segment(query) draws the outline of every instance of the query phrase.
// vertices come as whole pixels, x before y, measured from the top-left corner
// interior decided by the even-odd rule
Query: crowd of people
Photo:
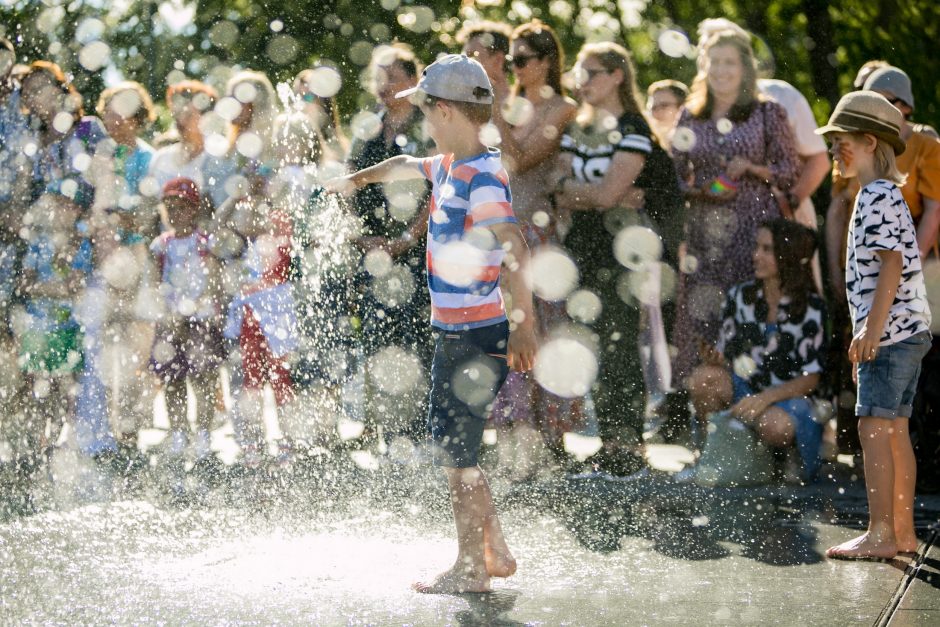
[[[159,105],[141,84],[126,81],[107,87],[92,109],[58,65],[40,59],[21,65],[13,44],[4,39],[0,48],[0,287],[2,295],[0,430],[26,480],[42,465],[69,423],[82,452],[124,474],[149,464],[139,445],[139,431],[153,425],[155,396],[163,390],[169,426],[158,460],[178,476],[219,470],[209,435],[221,417],[231,421],[245,468],[267,466],[271,452],[262,418],[265,386],[272,389],[281,433],[272,462],[287,465],[306,448],[334,446],[345,386],[356,371],[363,376],[364,448],[399,435],[421,444],[428,431],[428,378],[434,349],[425,238],[436,207],[425,180],[366,185],[346,199],[325,189],[326,180],[400,156],[427,157],[437,153],[418,103],[394,95],[418,84],[423,63],[407,45],[377,46],[367,76],[376,107],[344,119],[338,107],[339,72],[328,66],[314,66],[276,88],[265,74],[242,69],[220,86],[193,79],[172,83]],[[799,480],[814,480],[829,419],[815,402],[853,389],[829,371],[846,372],[845,255],[849,218],[859,182],[835,174],[822,237],[812,199],[831,171],[830,158],[807,99],[788,83],[760,75],[748,32],[726,19],[712,19],[699,27],[698,73],[690,87],[667,77],[640,93],[630,52],[617,43],[586,43],[569,68],[557,35],[545,24],[467,23],[459,36],[462,52],[481,63],[493,87],[493,114],[479,141],[499,147],[510,182],[512,210],[533,255],[534,329],[541,345],[567,337],[590,349],[595,363],[548,364],[531,372],[512,372],[487,410],[498,437],[545,447],[549,465],[567,471],[584,467],[624,477],[646,469],[643,432],[654,401],[690,425],[692,449],[702,449],[709,414],[727,409],[771,447],[793,450]],[[904,114],[903,194],[917,224],[916,241],[923,258],[935,250],[940,222],[940,142],[932,128],[914,123],[911,81],[900,68],[875,61],[861,69],[855,87],[880,93]],[[566,451],[564,434],[583,430],[594,419],[603,447],[582,465]],[[596,366],[586,389],[558,384],[558,377],[578,378]],[[170,112],[171,129],[153,128],[159,106]],[[437,253],[433,275],[449,272],[446,253]]]

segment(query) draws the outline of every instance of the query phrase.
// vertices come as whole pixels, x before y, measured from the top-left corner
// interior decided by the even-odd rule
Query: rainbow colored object
[[[719,195],[734,191],[738,188],[738,184],[733,180],[724,175],[721,175],[712,182],[710,186],[710,191],[712,194]]]

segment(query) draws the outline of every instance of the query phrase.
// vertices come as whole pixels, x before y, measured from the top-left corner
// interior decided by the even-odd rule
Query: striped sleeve
[[[652,151],[652,142],[649,136],[636,133],[625,134],[616,145],[616,151],[634,152],[642,154],[650,154]]]
[[[469,186],[469,213],[473,226],[482,227],[500,223],[516,222],[511,203],[511,196],[506,182],[496,174],[488,172],[479,172],[473,176]]]

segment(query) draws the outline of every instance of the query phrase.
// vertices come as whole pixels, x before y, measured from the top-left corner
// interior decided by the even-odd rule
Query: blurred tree
[[[776,57],[776,74],[805,92],[822,120],[840,94],[849,89],[857,67],[870,58],[882,58],[905,69],[912,77],[920,121],[937,122],[940,85],[933,77],[932,44],[940,38],[940,4],[934,0],[769,0],[761,3],[742,0],[491,0],[324,0],[311,2],[269,0],[0,0],[0,29],[17,42],[23,60],[51,58],[73,74],[77,85],[91,103],[106,81],[122,76],[142,81],[159,100],[169,81],[182,74],[204,77],[219,85],[235,65],[261,70],[282,82],[314,62],[330,62],[340,69],[345,83],[339,99],[346,113],[367,103],[359,79],[373,46],[397,40],[411,44],[425,61],[456,46],[453,38],[463,19],[483,17],[517,23],[536,17],[556,28],[571,59],[584,41],[609,38],[625,42],[636,58],[641,85],[667,76],[689,82],[695,74],[694,50],[666,30],[688,33],[694,46],[696,24],[703,18],[725,16],[749,28],[763,43],[757,45],[759,57],[772,49]],[[98,40],[108,46],[104,59],[100,44],[89,52],[87,47]]]

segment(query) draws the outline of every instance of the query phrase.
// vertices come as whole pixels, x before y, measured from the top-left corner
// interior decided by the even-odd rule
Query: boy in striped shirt
[[[517,566],[503,536],[487,482],[477,462],[486,412],[511,368],[523,371],[532,369],[536,349],[531,293],[527,279],[529,251],[512,212],[509,182],[498,151],[486,147],[479,139],[481,127],[491,120],[493,89],[481,64],[462,55],[447,55],[427,67],[417,86],[396,95],[411,98],[424,113],[432,136],[441,154],[425,159],[399,155],[375,166],[328,182],[327,189],[349,195],[358,187],[379,182],[424,177],[433,184],[427,246],[427,267],[436,345],[432,369],[429,420],[435,464],[443,467],[448,477],[458,537],[458,555],[454,566],[430,581],[414,584],[415,590],[428,593],[488,592],[491,577],[509,577]],[[499,285],[503,266],[513,306],[511,331]]]

